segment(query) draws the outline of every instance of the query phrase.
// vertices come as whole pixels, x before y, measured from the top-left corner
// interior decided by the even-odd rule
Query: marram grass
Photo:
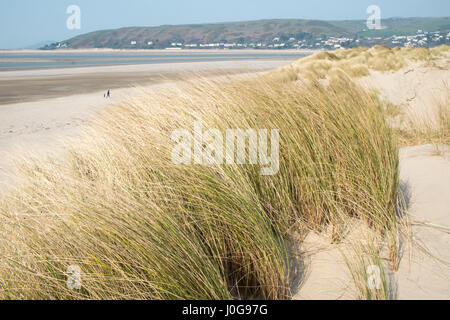
[[[340,225],[349,217],[360,219],[388,240],[394,257],[396,253],[396,206],[398,195],[398,148],[379,101],[343,75],[335,75],[327,85],[319,82],[281,81],[275,75],[237,80],[198,80],[183,83],[174,87],[148,92],[108,109],[93,123],[84,136],[68,147],[62,158],[51,161],[31,159],[21,166],[24,182],[0,201],[1,236],[0,259],[0,299],[228,299],[243,298],[290,299],[289,241],[292,232],[332,226],[335,231],[330,241],[340,241]],[[280,129],[280,170],[275,176],[260,176],[259,166],[245,165],[174,165],[171,159],[171,132],[181,128],[190,129],[195,119],[202,119],[206,128]],[[81,268],[82,287],[79,291],[66,287],[67,269],[72,264]]]

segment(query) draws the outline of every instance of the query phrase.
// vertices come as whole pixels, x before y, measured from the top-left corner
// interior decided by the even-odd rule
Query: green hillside
[[[419,28],[425,31],[450,31],[450,17],[443,18],[398,18],[386,19],[382,20],[383,30],[367,30],[366,22],[362,20],[354,21],[330,21],[287,19],[206,24],[186,25],[169,25],[154,27],[130,27],[113,30],[102,30],[78,36],[62,42],[64,47],[77,48],[163,48],[170,46],[172,43],[193,44],[222,43],[271,43],[276,36],[281,41],[287,41],[292,38],[299,40],[313,40],[318,37],[340,37],[355,38],[376,37],[388,37],[394,35],[406,35],[415,34]],[[54,49],[58,44],[54,44],[46,47],[46,49]]]

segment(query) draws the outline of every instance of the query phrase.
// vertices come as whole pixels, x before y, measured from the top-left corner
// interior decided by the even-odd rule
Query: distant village
[[[288,37],[284,36],[276,37],[268,41],[262,41],[248,42],[242,41],[229,43],[225,42],[201,43],[189,43],[177,42],[161,43],[149,40],[143,41],[132,40],[128,43],[121,43],[119,48],[130,49],[165,49],[170,50],[193,49],[297,49],[323,49],[330,50],[350,48],[362,46],[384,45],[390,47],[433,47],[444,44],[450,45],[450,32],[434,31],[436,32],[427,32],[419,29],[415,35],[395,35],[388,37],[358,37],[354,38],[340,37],[314,36],[311,34],[302,34],[302,39],[298,39],[294,37]],[[68,48],[69,44],[63,42],[54,44],[51,49]]]

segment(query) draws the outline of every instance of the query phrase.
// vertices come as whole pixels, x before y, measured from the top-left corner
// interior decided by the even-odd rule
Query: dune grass
[[[282,68],[287,79],[292,79],[292,76],[286,76],[290,74],[297,74],[307,78],[324,78],[338,71],[343,71],[350,77],[355,78],[367,76],[373,71],[388,72],[397,71],[405,67],[411,62],[417,62],[432,63],[437,59],[443,58],[445,54],[449,52],[449,46],[443,45],[432,49],[422,48],[391,48],[378,45],[371,48],[365,47],[360,47],[352,49],[342,49],[331,52],[320,52],[294,63],[288,67]]]
[[[402,126],[395,129],[397,135],[402,146],[410,146],[428,144],[433,144],[438,152],[441,146],[446,145],[450,145],[450,105],[448,102],[450,98],[450,89],[447,88],[447,92],[442,101],[435,101],[433,105],[429,106],[428,113],[422,114],[417,114],[408,110],[402,113],[401,117],[403,121]]]
[[[211,80],[199,79],[156,91],[145,92],[107,110],[92,124],[83,137],[67,147],[64,157],[50,161],[31,159],[21,165],[24,182],[0,201],[1,238],[0,257],[0,299],[228,299],[243,298],[286,299],[290,297],[289,242],[293,231],[319,230],[331,226],[334,231],[331,241],[339,242],[342,225],[347,218],[360,219],[389,242],[394,270],[397,254],[398,146],[392,130],[387,123],[383,106],[375,96],[368,93],[345,75],[336,73],[327,84],[317,81],[281,81],[277,74],[238,80]],[[191,130],[194,120],[202,119],[205,128],[224,130],[229,128],[280,129],[280,170],[275,176],[261,176],[259,165],[175,165],[171,159],[171,133],[178,128]],[[81,268],[82,289],[74,291],[66,287],[67,269],[72,264]]]

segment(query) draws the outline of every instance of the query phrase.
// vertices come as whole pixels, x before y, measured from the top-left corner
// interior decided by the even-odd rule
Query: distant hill
[[[367,30],[366,21],[360,20],[356,21],[330,21],[287,19],[205,24],[181,25],[167,25],[156,27],[130,27],[112,30],[105,30],[93,32],[75,37],[61,42],[46,46],[45,49],[53,49],[61,47],[78,48],[163,48],[191,44],[228,43],[246,44],[255,43],[272,43],[276,37],[278,42],[287,42],[291,39],[313,42],[315,38],[341,37],[355,39],[363,39],[373,37],[388,37],[394,35],[408,35],[415,34],[418,29],[426,31],[450,31],[450,16],[441,18],[394,18],[382,20],[383,30]]]

